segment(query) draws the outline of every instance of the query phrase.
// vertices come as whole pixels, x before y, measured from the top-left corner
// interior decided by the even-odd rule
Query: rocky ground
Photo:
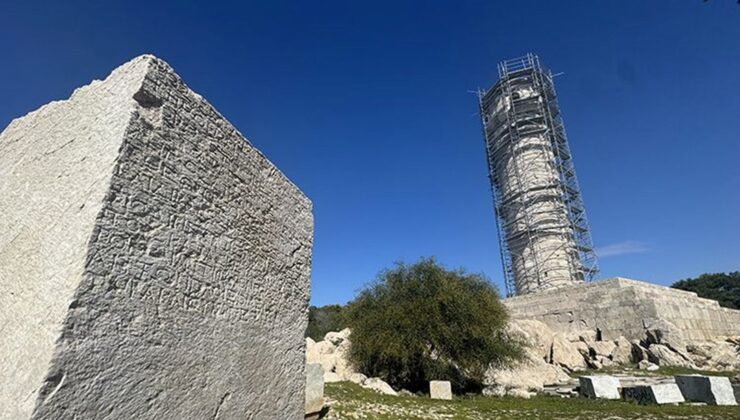
[[[424,396],[395,396],[383,395],[349,382],[328,383],[325,388],[326,404],[322,418],[327,419],[471,419],[601,419],[740,419],[740,407],[692,405],[660,406],[642,406],[623,401],[610,401],[578,399],[568,399],[546,396],[535,396],[529,399],[510,397],[491,397],[479,396],[457,397],[451,401],[436,401]]]
[[[735,383],[740,379],[740,340],[725,339],[712,342],[692,343],[684,340],[666,325],[662,329],[648,330],[643,340],[630,341],[620,337],[614,340],[603,340],[589,332],[567,335],[555,333],[540,321],[511,321],[510,332],[524,338],[528,345],[526,361],[512,368],[492,369],[488,372],[487,387],[482,395],[456,397],[451,401],[440,401],[394,389],[378,378],[369,378],[353,369],[347,358],[351,340],[350,330],[328,333],[322,341],[307,340],[307,362],[322,364],[326,385],[323,418],[330,419],[622,419],[740,419],[740,406],[722,407],[691,404],[652,406],[643,406],[624,401],[589,400],[577,397],[577,376],[595,373],[617,376],[623,385],[669,383],[675,374],[697,373],[730,376]]]
[[[726,338],[709,342],[689,342],[669,322],[646,330],[643,340],[631,340],[621,337],[611,340],[602,340],[595,331],[586,330],[568,334],[554,332],[543,323],[535,320],[512,320],[508,326],[510,334],[523,338],[527,345],[526,360],[511,368],[492,368],[487,375],[487,387],[484,391],[484,396],[509,396],[527,398],[544,393],[573,396],[572,387],[575,377],[585,372],[605,373],[624,372],[633,376],[646,376],[660,369],[672,369],[678,374],[692,371],[717,372],[734,372],[734,382],[740,381],[740,338]],[[347,358],[352,334],[349,329],[327,333],[323,341],[315,342],[307,337],[307,363],[321,363],[326,383],[346,381],[389,395],[396,395],[399,390],[395,390],[378,378],[369,378],[353,369]]]

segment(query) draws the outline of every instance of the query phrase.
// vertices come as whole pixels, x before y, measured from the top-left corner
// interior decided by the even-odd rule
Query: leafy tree
[[[328,305],[320,307],[309,306],[309,320],[306,332],[306,336],[311,338],[316,341],[323,340],[324,335],[328,332],[333,331],[339,331],[347,327],[342,316],[343,306],[334,304],[336,305]]]
[[[726,273],[711,273],[703,274],[696,278],[684,279],[675,283],[670,287],[695,292],[700,297],[717,300],[721,306],[736,309],[740,309],[740,271]]]
[[[392,386],[413,391],[426,391],[430,380],[450,380],[458,392],[481,390],[486,369],[492,365],[504,365],[522,357],[522,343],[505,335],[507,313],[494,286],[483,275],[466,273],[463,269],[449,271],[432,259],[422,259],[413,265],[398,263],[392,268],[381,272],[376,280],[359,293],[346,307],[347,323],[352,330],[351,339],[350,359],[361,372],[384,379]]]

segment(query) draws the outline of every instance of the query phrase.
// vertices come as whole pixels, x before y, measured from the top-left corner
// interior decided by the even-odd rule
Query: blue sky
[[[52,100],[67,98],[73,89],[107,75],[114,67],[141,53],[153,53],[169,62],[192,88],[207,98],[313,200],[315,216],[312,304],[345,303],[380,270],[399,260],[410,262],[422,256],[435,256],[446,265],[484,273],[503,289],[492,204],[475,97],[468,92],[495,82],[497,61],[534,51],[557,74],[556,84],[595,243],[601,252],[601,277],[619,275],[664,284],[701,273],[740,270],[740,7],[734,0],[634,1],[495,1],[447,2],[320,1],[219,3],[215,2],[4,2],[0,20],[0,126]]]

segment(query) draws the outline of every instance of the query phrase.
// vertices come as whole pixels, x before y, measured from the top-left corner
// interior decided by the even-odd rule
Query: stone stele
[[[430,398],[434,399],[451,400],[452,398],[452,394],[451,385],[450,381],[430,381]]]
[[[318,419],[323,408],[324,401],[323,397],[324,391],[324,371],[320,363],[306,363],[306,380],[305,403],[305,419]]]
[[[153,419],[302,418],[304,414],[304,332],[306,328],[313,226],[311,202],[202,97],[192,92],[165,62],[147,54],[122,65],[106,78],[74,91],[68,100],[52,102],[12,122],[0,135],[0,369],[0,418],[25,419]]]

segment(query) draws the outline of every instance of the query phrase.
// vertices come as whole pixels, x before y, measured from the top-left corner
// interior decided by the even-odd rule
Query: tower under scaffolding
[[[528,54],[523,57],[501,62],[498,66],[499,80],[488,91],[478,91],[478,97],[494,203],[507,296],[519,295],[591,280],[598,270],[587,220],[555,92],[552,72],[541,67],[537,55]]]

